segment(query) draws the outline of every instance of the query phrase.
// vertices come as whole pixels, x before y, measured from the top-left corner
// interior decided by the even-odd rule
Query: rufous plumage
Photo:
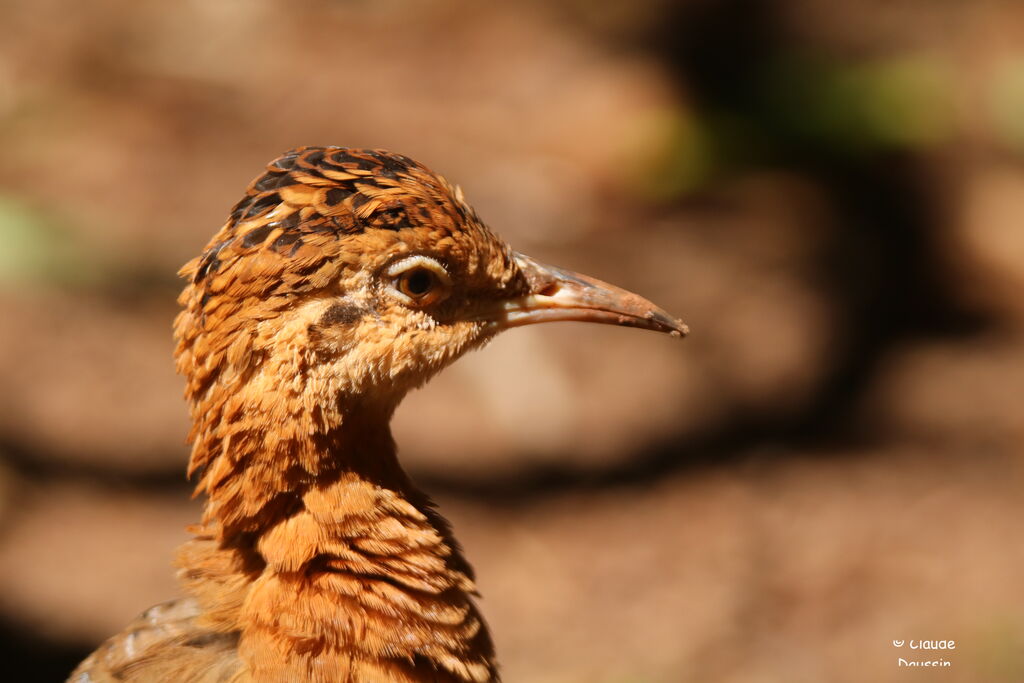
[[[684,335],[686,327],[643,298],[590,278],[546,265],[516,252],[487,229],[456,187],[407,157],[378,150],[308,147],[286,152],[253,181],[218,234],[180,273],[189,281],[179,300],[183,308],[175,323],[177,370],[185,377],[192,422],[189,473],[206,499],[204,516],[176,557],[186,597],[153,608],[87,658],[70,677],[71,682],[306,683],[442,681],[480,683],[499,679],[491,637],[475,603],[475,581],[451,528],[400,467],[388,423],[402,397],[461,355],[509,327],[555,320],[578,320],[625,325]]]

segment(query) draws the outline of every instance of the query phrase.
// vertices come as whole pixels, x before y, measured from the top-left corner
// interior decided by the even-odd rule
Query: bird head
[[[559,320],[579,320],[639,327],[682,336],[686,326],[643,298],[588,277],[543,264],[513,250],[485,226],[455,187],[413,160],[388,152],[329,147],[303,147],[284,154],[251,183],[224,226],[200,255],[181,270],[189,282],[179,301],[184,307],[176,322],[178,371],[186,376],[197,438],[219,448],[252,432],[252,422],[273,424],[280,440],[324,431],[345,412],[372,405],[388,416],[403,395],[465,352],[510,327]]]

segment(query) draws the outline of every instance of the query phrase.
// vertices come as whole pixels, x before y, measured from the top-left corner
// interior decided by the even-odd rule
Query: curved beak
[[[538,323],[560,321],[576,321],[609,324],[647,329],[681,337],[688,333],[687,326],[651,302],[633,293],[584,275],[545,264],[523,254],[516,253],[513,257],[527,279],[531,290],[525,295],[504,301],[494,321],[502,329]]]

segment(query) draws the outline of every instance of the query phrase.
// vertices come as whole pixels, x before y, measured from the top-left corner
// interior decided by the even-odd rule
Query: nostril
[[[538,293],[539,295],[544,296],[554,296],[558,292],[560,288],[558,282],[551,282],[543,287]]]

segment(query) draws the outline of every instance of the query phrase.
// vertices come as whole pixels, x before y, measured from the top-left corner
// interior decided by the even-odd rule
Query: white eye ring
[[[385,271],[389,284],[389,291],[401,301],[410,306],[423,307],[437,303],[447,297],[451,290],[451,279],[444,266],[435,259],[422,255],[414,255],[391,264]]]

